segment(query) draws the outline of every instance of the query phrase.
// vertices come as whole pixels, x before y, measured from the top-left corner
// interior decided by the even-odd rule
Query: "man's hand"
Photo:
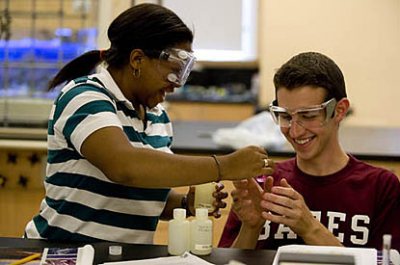
[[[243,225],[248,226],[252,228],[258,228],[262,226],[265,222],[261,215],[263,211],[260,205],[262,198],[263,192],[268,192],[271,188],[273,184],[273,178],[269,176],[265,180],[265,186],[264,190],[253,178],[239,181],[233,181],[235,188],[231,193],[233,200],[232,208],[235,213],[241,221]]]
[[[271,192],[262,194],[262,199],[260,204],[263,209],[262,216],[263,218],[272,222],[286,225],[294,232],[304,240],[306,244],[315,245],[341,245],[334,235],[314,217],[306,204],[302,195],[292,188],[288,183],[286,179],[282,179],[280,182],[280,186],[275,186],[271,188]]]
[[[247,249],[255,249],[260,232],[260,231],[266,221],[262,217],[263,209],[260,204],[264,193],[271,190],[273,183],[273,178],[269,176],[270,177],[265,178],[264,189],[253,178],[241,181],[234,182],[235,188],[236,188],[231,194],[233,198],[233,202],[232,209],[236,214],[242,223],[239,233],[232,245],[232,247]]]

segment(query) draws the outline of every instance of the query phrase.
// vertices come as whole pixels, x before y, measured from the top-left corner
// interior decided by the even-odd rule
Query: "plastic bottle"
[[[207,183],[196,185],[195,188],[195,194],[194,205],[195,209],[200,208],[207,208],[208,212],[211,213],[214,209],[213,203],[214,199],[212,195],[215,190],[216,192],[216,183],[214,182],[209,182],[211,183]]]
[[[181,208],[177,208],[173,210],[173,219],[169,221],[168,228],[168,253],[171,255],[181,255],[185,252],[190,250],[190,222],[186,218],[186,210]]]
[[[207,255],[211,253],[212,249],[212,236],[213,232],[212,221],[208,217],[208,210],[205,208],[196,208],[196,217],[192,220],[190,225],[191,233],[190,232],[191,246],[190,250],[193,254],[200,255]]]
[[[389,265],[390,263],[390,257],[391,241],[392,237],[390,234],[386,234],[384,235],[383,236],[383,240],[382,257],[382,265]]]

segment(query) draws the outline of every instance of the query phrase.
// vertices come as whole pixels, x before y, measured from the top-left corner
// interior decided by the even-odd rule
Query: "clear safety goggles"
[[[178,86],[183,86],[187,80],[190,73],[194,66],[196,59],[193,53],[187,51],[182,49],[173,48],[169,48],[162,51],[159,58],[161,63],[168,62],[167,67],[168,65],[169,70],[173,70],[165,76],[169,82],[173,83]]]
[[[333,115],[337,102],[335,98],[333,98],[319,105],[311,106],[294,110],[292,111],[282,107],[276,106],[276,100],[269,105],[269,109],[274,121],[281,127],[285,128],[289,128],[292,124],[293,121],[305,128],[318,128],[324,126],[326,123]]]

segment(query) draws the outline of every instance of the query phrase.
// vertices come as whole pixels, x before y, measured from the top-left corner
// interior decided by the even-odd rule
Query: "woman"
[[[48,135],[48,163],[45,182],[46,196],[41,205],[40,213],[27,225],[25,233],[27,238],[43,238],[54,240],[92,242],[102,240],[131,243],[151,243],[159,218],[169,218],[174,207],[187,207],[185,194],[176,194],[169,188],[223,180],[233,180],[271,173],[265,150],[257,147],[248,147],[224,156],[204,157],[176,155],[171,153],[172,127],[167,115],[160,103],[164,101],[166,93],[174,92],[174,88],[183,85],[194,63],[194,57],[191,50],[193,35],[184,23],[170,10],[155,4],[143,4],[132,7],[121,14],[109,25],[108,36],[112,46],[108,50],[87,52],[66,65],[50,83],[50,89],[67,82],[54,104],[49,122]],[[104,61],[107,66],[98,73],[89,75],[97,65]],[[217,192],[216,207],[224,207],[222,192]]]

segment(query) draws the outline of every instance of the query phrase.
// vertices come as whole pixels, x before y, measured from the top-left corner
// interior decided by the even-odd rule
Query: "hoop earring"
[[[139,78],[141,74],[141,71],[139,67],[138,69],[134,69],[133,71],[133,75],[135,78]]]

